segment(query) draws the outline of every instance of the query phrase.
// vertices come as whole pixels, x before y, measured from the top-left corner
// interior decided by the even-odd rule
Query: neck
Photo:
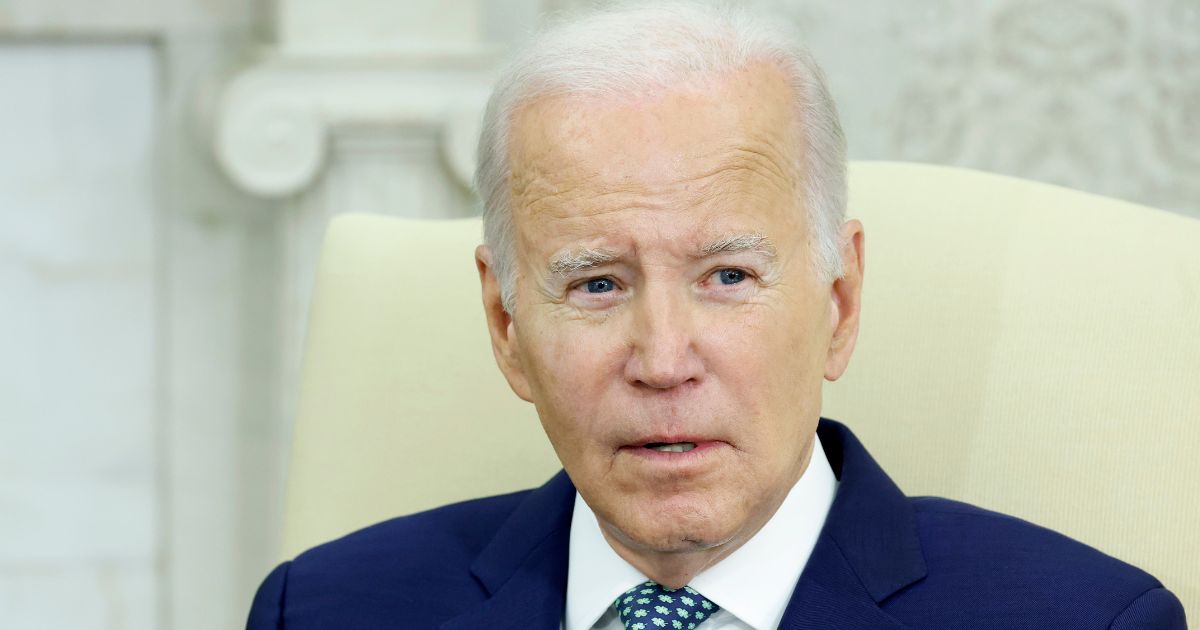
[[[605,539],[618,555],[652,580],[668,588],[677,589],[687,585],[696,576],[709,567],[714,565],[741,546],[746,540],[730,541],[715,546],[686,551],[660,551],[643,547],[631,541],[610,525],[601,521],[600,529]]]

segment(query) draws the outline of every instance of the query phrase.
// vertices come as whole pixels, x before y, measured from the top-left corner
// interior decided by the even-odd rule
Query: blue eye
[[[615,287],[614,282],[608,278],[597,278],[588,281],[586,284],[587,292],[590,293],[602,293],[612,291]]]
[[[744,271],[737,269],[730,269],[722,269],[717,272],[719,280],[722,284],[729,285],[740,283],[746,278],[746,274]]]

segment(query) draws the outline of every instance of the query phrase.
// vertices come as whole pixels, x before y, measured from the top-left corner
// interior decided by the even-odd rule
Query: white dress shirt
[[[813,453],[808,467],[772,517],[753,537],[724,559],[695,577],[688,585],[720,607],[698,630],[775,630],[779,624],[799,577],[811,554],[836,493],[838,484],[818,439],[814,436]],[[604,539],[593,512],[577,493],[570,532],[568,578],[563,630],[624,630],[612,603],[619,595],[648,578],[619,556]]]

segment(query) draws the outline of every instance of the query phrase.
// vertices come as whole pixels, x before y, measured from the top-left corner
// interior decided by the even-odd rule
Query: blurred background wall
[[[578,0],[0,0],[0,628],[208,629],[240,626],[257,582],[278,558],[276,548],[289,429],[310,279],[325,221],[336,212],[360,211],[431,217],[465,216],[476,211],[468,185],[480,110],[498,65],[546,13],[589,4]],[[758,0],[796,23],[828,74],[843,116],[852,158],[923,161],[972,167],[1061,184],[1200,217],[1200,0],[853,0]]]

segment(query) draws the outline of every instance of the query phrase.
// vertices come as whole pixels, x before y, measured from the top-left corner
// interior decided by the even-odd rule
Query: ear
[[[520,349],[517,342],[513,318],[504,308],[501,296],[500,285],[492,263],[492,253],[486,245],[479,245],[475,252],[475,260],[481,283],[482,299],[494,356],[498,366],[516,395],[526,401],[532,402],[529,385],[520,358]]]
[[[835,381],[844,373],[854,349],[858,335],[865,256],[863,226],[859,220],[853,219],[843,225],[840,235],[840,247],[843,263],[843,275],[832,282],[830,320],[832,334],[825,367],[825,379]]]

